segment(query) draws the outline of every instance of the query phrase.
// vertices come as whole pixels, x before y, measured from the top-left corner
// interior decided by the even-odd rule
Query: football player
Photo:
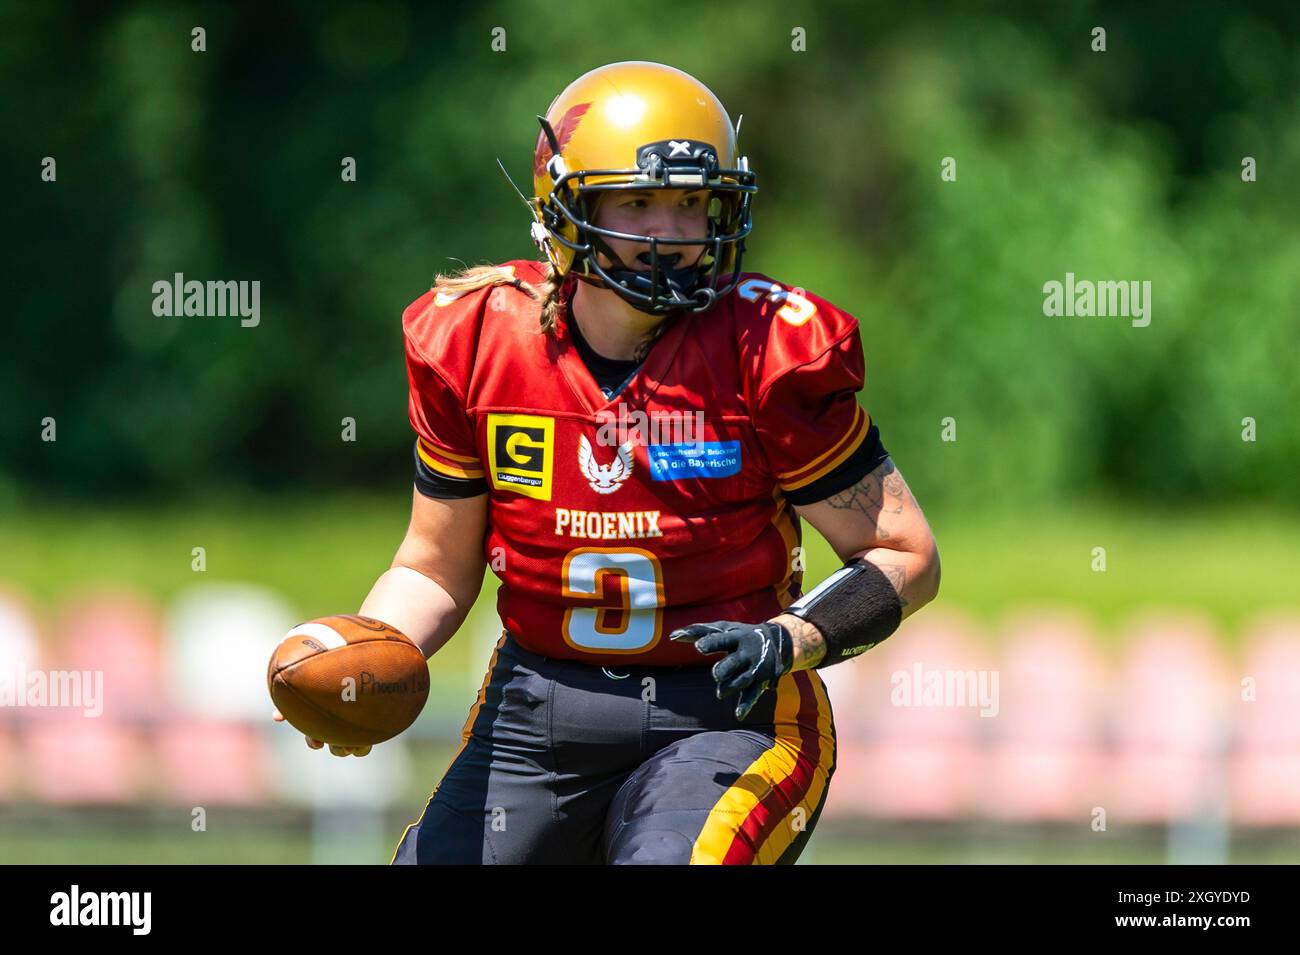
[[[430,657],[456,632],[479,592],[486,562],[501,579],[497,605],[504,627],[451,764],[395,850],[395,863],[793,863],[816,825],[836,765],[831,704],[818,669],[852,659],[882,641],[938,590],[940,561],[928,523],[856,396],[865,379],[859,322],[808,290],[741,268],[757,179],[736,147],[737,128],[715,95],[695,78],[660,63],[620,62],[586,73],[557,96],[541,122],[533,163],[532,235],[545,259],[477,267],[440,279],[403,314],[414,442],[414,508],[407,537],[359,611],[406,632]],[[802,590],[801,517],[825,536],[845,565],[805,595]]]

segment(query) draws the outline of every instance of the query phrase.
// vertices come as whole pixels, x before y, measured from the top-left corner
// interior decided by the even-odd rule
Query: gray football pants
[[[735,696],[719,702],[710,670],[714,656],[701,666],[604,668],[576,661],[547,658],[521,648],[511,634],[503,633],[463,730],[461,746],[417,821],[406,829],[392,859],[393,864],[598,864],[613,863],[706,864],[791,864],[799,857],[819,818],[836,765],[833,715],[825,687],[814,669],[789,673],[764,695],[742,724],[734,718]]]

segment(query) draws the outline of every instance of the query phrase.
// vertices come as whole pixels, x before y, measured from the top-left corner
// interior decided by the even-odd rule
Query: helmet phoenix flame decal
[[[592,104],[588,102],[576,104],[568,109],[558,123],[554,124],[553,128],[562,152],[567,145],[583,116]],[[533,172],[535,178],[546,175],[546,164],[553,155],[543,129],[539,131],[534,157]]]

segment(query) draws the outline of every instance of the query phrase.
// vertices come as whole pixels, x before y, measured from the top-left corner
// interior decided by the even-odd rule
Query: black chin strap
[[[659,265],[658,292],[672,296],[674,304],[667,307],[702,311],[712,306],[718,296],[712,288],[701,288],[688,295],[685,290],[696,284],[705,268],[698,264],[674,269]],[[649,296],[654,288],[653,271],[634,270],[628,267],[600,235],[592,235],[589,240],[593,250],[590,263],[593,269],[599,268],[612,280],[626,290]],[[664,314],[664,308],[655,308],[655,303],[645,303],[631,299],[626,299],[634,308],[652,314]],[[608,268],[598,266],[594,259],[595,251],[603,252],[614,265]]]

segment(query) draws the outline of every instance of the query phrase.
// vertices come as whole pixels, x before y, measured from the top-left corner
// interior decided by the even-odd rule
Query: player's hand
[[[336,756],[343,756],[354,755],[359,757],[367,755],[371,750],[371,745],[351,747],[337,746],[331,743],[329,747],[331,753]],[[305,737],[307,745],[312,749],[321,749],[326,745],[323,741],[309,737]],[[273,709],[272,719],[282,723],[285,719],[278,709]]]
[[[734,693],[739,693],[735,713],[737,720],[743,721],[765,691],[776,684],[780,677],[793,668],[793,640],[788,630],[780,624],[769,621],[758,624],[721,621],[713,623],[696,624],[674,631],[669,638],[681,642],[693,642],[701,654],[728,652],[727,656],[713,666],[712,673],[718,685],[717,695],[719,700]]]

